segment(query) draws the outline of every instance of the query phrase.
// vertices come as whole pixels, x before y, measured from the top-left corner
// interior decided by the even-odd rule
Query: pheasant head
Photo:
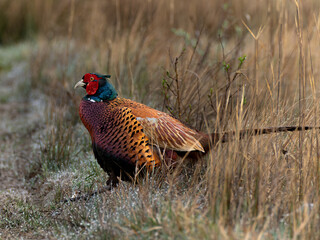
[[[81,87],[85,88],[87,94],[84,98],[87,100],[93,101],[95,102],[108,101],[112,100],[116,98],[118,94],[113,86],[108,80],[109,77],[110,79],[110,75],[102,75],[95,73],[86,73],[82,78],[75,86],[74,88]]]

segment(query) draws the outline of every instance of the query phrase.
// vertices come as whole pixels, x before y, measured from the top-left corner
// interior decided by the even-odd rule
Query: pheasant
[[[90,134],[91,138],[94,155],[102,169],[109,174],[107,185],[115,187],[120,179],[128,181],[132,181],[139,172],[144,169],[149,172],[153,171],[155,168],[159,168],[162,163],[158,149],[164,150],[172,159],[177,160],[177,154],[192,152],[196,152],[205,154],[209,149],[210,141],[213,146],[219,141],[226,142],[232,139],[237,133],[231,132],[221,134],[217,133],[208,134],[194,130],[188,127],[175,118],[167,114],[131,100],[119,97],[115,89],[108,80],[111,75],[102,75],[95,73],[86,73],[74,88],[81,87],[85,88],[87,95],[83,97],[79,109],[80,118]],[[267,134],[275,132],[296,131],[307,130],[315,127],[294,127],[279,127],[249,130],[243,130],[238,133],[241,139],[248,134],[256,135]]]

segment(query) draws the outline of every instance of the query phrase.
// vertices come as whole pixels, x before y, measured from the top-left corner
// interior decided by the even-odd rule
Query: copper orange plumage
[[[147,171],[152,171],[161,165],[161,158],[158,149],[166,150],[169,155],[176,157],[178,153],[194,152],[203,153],[207,152],[210,141],[213,146],[219,141],[224,142],[228,141],[234,137],[236,132],[206,134],[189,128],[178,120],[167,114],[131,100],[118,97],[116,90],[108,81],[109,75],[103,75],[92,73],[87,73],[83,77],[74,87],[80,86],[86,89],[87,94],[81,101],[79,110],[80,118],[90,134],[92,141],[93,152],[99,164],[109,175],[108,185],[116,185],[119,179],[128,180],[133,180],[137,174],[143,169]],[[247,134],[257,135],[278,132],[302,130],[312,129],[312,127],[278,127],[248,130],[242,130],[237,132],[239,138],[243,138]]]
[[[208,140],[208,136],[189,128],[176,119],[167,114],[131,100],[118,97],[115,89],[108,81],[109,76],[90,73],[86,73],[83,77],[74,87],[83,86],[86,90],[87,94],[81,101],[79,110],[80,118],[90,134],[92,141],[93,152],[100,165],[110,176],[110,184],[116,184],[119,176],[125,180],[130,180],[135,176],[136,172],[144,168],[150,171],[161,165],[160,157],[156,149],[166,149],[183,152],[193,151],[206,152],[202,143]]]

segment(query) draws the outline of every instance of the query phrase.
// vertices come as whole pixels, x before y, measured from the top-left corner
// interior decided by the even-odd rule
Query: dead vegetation
[[[174,0],[154,1],[131,0],[93,1],[53,1],[29,0],[13,1],[5,0],[0,3],[0,41],[3,45],[0,50],[1,96],[0,179],[16,179],[14,184],[4,181],[0,190],[0,220],[1,238],[56,238],[147,239],[243,239],[286,239],[291,238],[316,239],[319,234],[319,190],[320,176],[318,131],[251,137],[216,146],[208,156],[191,168],[186,168],[179,174],[169,174],[164,178],[151,177],[136,185],[121,183],[118,188],[88,200],[64,204],[63,199],[96,190],[103,186],[107,178],[96,162],[91,151],[89,136],[78,119],[77,106],[82,94],[73,92],[73,85],[87,72],[108,73],[119,94],[172,114],[194,128],[209,132],[273,126],[298,125],[319,125],[318,110],[319,47],[320,33],[319,16],[320,4],[317,0],[295,1],[242,1],[232,0],[227,2],[196,0],[187,2]]]

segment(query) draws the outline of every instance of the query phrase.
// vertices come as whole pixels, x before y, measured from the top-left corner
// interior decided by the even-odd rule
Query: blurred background
[[[319,220],[318,215],[294,215],[300,204],[316,204],[319,193],[319,156],[317,146],[317,134],[261,138],[257,140],[246,140],[243,145],[236,141],[229,146],[221,146],[206,159],[209,165],[201,166],[196,174],[186,176],[188,185],[177,185],[174,207],[181,219],[172,216],[164,210],[170,205],[172,182],[159,190],[149,187],[158,193],[150,196],[150,205],[128,210],[120,208],[120,204],[141,202],[145,195],[125,183],[122,189],[131,189],[108,197],[109,201],[99,199],[74,210],[75,205],[61,207],[59,201],[79,190],[86,192],[104,184],[106,177],[92,156],[89,136],[79,120],[78,104],[85,92],[81,90],[74,91],[73,86],[86,72],[108,73],[120,96],[138,101],[171,114],[195,129],[209,132],[273,126],[300,125],[318,125],[318,95],[320,35],[319,0],[294,1],[288,0],[231,0],[227,1],[203,0],[180,1],[176,0],[16,0],[0,0],[0,143],[1,147],[0,170],[0,198],[4,204],[0,210],[3,217],[0,227],[4,238],[26,236],[36,229],[37,237],[70,238],[80,231],[84,236],[169,237],[211,238],[212,234],[219,236],[278,236],[286,238],[302,235],[311,237],[319,231],[314,228]],[[186,222],[190,220],[204,230],[199,234]],[[189,192],[190,206],[180,196],[180,192]],[[300,230],[298,222],[309,221],[309,226]],[[153,208],[158,197],[163,203],[158,210]],[[145,219],[156,219],[160,213],[159,220],[144,225]],[[200,221],[188,219],[190,215],[199,217]],[[281,150],[290,151],[286,156],[280,154]],[[168,217],[169,227],[161,221]],[[258,217],[270,221],[264,225]],[[190,207],[190,213],[185,214],[185,206]],[[280,222],[284,224],[282,230],[277,229]],[[92,209],[98,209],[96,215],[91,213]],[[179,227],[179,220],[187,224]],[[206,229],[208,224],[217,228]],[[273,213],[270,206],[277,206]],[[148,214],[142,211],[149,208]]]
[[[270,107],[297,96],[297,84],[299,84],[299,74],[303,75],[303,82],[309,82],[308,78],[318,78],[318,62],[317,52],[319,32],[317,11],[320,4],[316,1],[306,1],[299,7],[299,16],[295,2],[287,1],[256,1],[250,4],[244,1],[200,1],[187,3],[180,1],[169,0],[159,1],[127,1],[123,0],[107,1],[83,1],[79,0],[61,1],[22,1],[15,2],[2,0],[0,4],[0,42],[3,48],[1,69],[8,70],[21,57],[28,65],[25,72],[29,74],[24,94],[28,94],[28,90],[38,88],[44,93],[52,96],[62,104],[72,97],[66,94],[74,95],[72,88],[74,82],[88,72],[108,73],[112,76],[112,80],[121,95],[170,111],[199,128],[204,127],[198,121],[194,121],[195,117],[204,112],[214,122],[218,113],[216,107],[218,100],[224,105],[228,97],[233,100],[240,96],[243,86],[247,105]],[[299,60],[303,61],[303,73],[299,69]],[[254,98],[255,105],[250,97]]]

